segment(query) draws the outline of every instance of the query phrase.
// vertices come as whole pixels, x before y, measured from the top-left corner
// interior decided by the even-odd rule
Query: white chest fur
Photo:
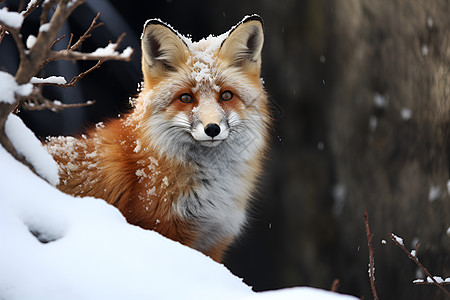
[[[199,235],[196,243],[193,247],[201,251],[205,250],[223,239],[231,237],[236,237],[241,231],[245,224],[246,218],[245,204],[246,199],[242,199],[247,193],[248,187],[243,185],[241,176],[248,164],[237,157],[223,156],[217,155],[216,151],[210,151],[201,155],[197,155],[193,158],[197,169],[195,176],[196,187],[191,189],[189,195],[184,195],[179,198],[174,208],[179,215],[185,218],[192,220]]]

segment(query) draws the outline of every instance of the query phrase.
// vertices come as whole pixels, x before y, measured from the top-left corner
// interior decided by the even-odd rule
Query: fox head
[[[142,35],[142,69],[144,77],[142,96],[137,100],[135,109],[140,112],[139,121],[143,128],[144,142],[164,155],[182,155],[203,150],[219,152],[228,151],[238,152],[245,151],[252,155],[265,143],[266,131],[269,120],[266,95],[260,78],[261,62],[261,53],[264,41],[262,20],[259,16],[253,15],[246,17],[229,31],[217,37],[213,36],[194,42],[180,34],[168,25],[157,19],[147,20]]]

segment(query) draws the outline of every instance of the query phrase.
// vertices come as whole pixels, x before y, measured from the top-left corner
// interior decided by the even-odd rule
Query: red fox
[[[105,123],[100,123],[81,137],[50,137],[45,145],[59,165],[60,181],[58,187],[61,191],[77,196],[92,196],[104,199],[119,209],[130,223],[146,229],[154,230],[165,236],[202,252],[219,262],[227,248],[241,232],[246,223],[246,215],[257,180],[262,171],[262,165],[268,142],[268,132],[271,121],[267,98],[260,75],[263,40],[263,27],[261,18],[256,15],[246,17],[229,31],[217,37],[211,36],[194,43],[158,19],[147,20],[141,37],[142,45],[142,68],[144,80],[140,93],[132,102],[133,108],[129,113]]]

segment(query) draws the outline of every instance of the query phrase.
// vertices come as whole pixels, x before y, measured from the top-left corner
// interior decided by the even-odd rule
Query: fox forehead
[[[218,56],[219,48],[225,37],[225,35],[218,36],[216,37],[211,35],[207,38],[203,39],[198,42],[192,43],[189,47],[188,59],[186,63],[189,70],[189,74],[192,80],[194,92],[200,89],[206,91],[211,90],[220,91],[223,78],[219,78],[220,70],[219,72],[220,60]]]

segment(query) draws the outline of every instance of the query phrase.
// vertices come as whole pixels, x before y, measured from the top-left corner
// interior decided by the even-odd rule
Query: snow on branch
[[[81,46],[84,41],[90,37],[93,30],[104,24],[98,22],[100,12],[96,15],[88,28],[85,32],[77,41],[73,43],[73,35],[72,33],[66,50],[56,51],[51,49],[55,44],[62,40],[65,36],[57,38],[57,34],[64,23],[76,7],[84,3],[86,0],[60,0],[55,11],[49,22],[47,19],[50,8],[54,6],[57,1],[44,1],[40,18],[40,23],[39,34],[27,43],[29,50],[27,50],[20,37],[20,29],[23,18],[31,13],[42,1],[32,0],[27,7],[22,13],[10,12],[5,8],[1,10],[0,19],[1,30],[0,33],[0,39],[8,31],[14,39],[19,51],[21,60],[18,72],[15,77],[17,82],[21,84],[28,82],[48,63],[57,60],[70,60],[74,61],[83,60],[91,60],[103,63],[108,60],[129,61],[134,50],[128,47],[121,53],[117,51],[124,37],[124,33],[120,36],[115,43],[111,43],[104,48],[100,48],[92,53],[87,53],[76,51]],[[89,72],[84,72],[73,78],[68,84],[59,82],[55,84],[62,87],[70,87]],[[36,84],[53,84],[52,82],[40,82]],[[88,70],[92,71],[100,66],[95,66]]]
[[[15,75],[9,74],[7,82],[14,81],[7,86],[3,83],[2,89],[8,89],[1,95],[8,98],[0,100],[0,144],[17,159],[26,164],[33,170],[24,157],[18,153],[5,133],[5,123],[9,115],[22,107],[31,110],[49,109],[56,111],[71,107],[77,107],[91,105],[93,101],[76,104],[64,104],[59,101],[45,98],[42,94],[42,86],[51,85],[67,88],[72,87],[83,77],[101,66],[104,62],[112,60],[121,61],[130,61],[133,51],[130,47],[120,52],[119,48],[125,34],[120,35],[114,43],[110,42],[106,47],[98,49],[91,53],[80,52],[79,49],[83,42],[91,36],[93,30],[104,24],[98,22],[100,12],[95,16],[86,31],[75,42],[72,34],[65,50],[56,51],[52,49],[54,45],[62,40],[65,36],[57,37],[58,33],[73,11],[88,0],[30,0],[25,8],[25,1],[21,1],[19,12],[14,12],[5,7],[0,10],[0,46],[3,39],[8,32],[16,44],[20,59],[19,67]],[[52,76],[45,78],[40,78],[36,75],[47,64],[56,60],[63,60],[80,61],[91,60],[96,62],[93,66],[74,77],[68,82],[61,76]],[[40,24],[37,36],[29,37],[25,44],[22,39],[21,30],[23,21],[37,9],[41,5]],[[25,94],[20,87],[29,89]]]
[[[450,292],[443,286],[450,283],[450,278],[446,278],[445,280],[438,276],[432,276],[425,266],[420,262],[417,256],[417,250],[419,245],[418,241],[414,250],[410,251],[404,246],[403,239],[392,233],[389,234],[390,238],[397,246],[401,248],[416,265],[421,268],[421,269],[427,276],[427,280],[418,279],[413,281],[414,284],[434,284],[443,291],[446,295],[450,297]]]
[[[117,50],[125,35],[126,34],[121,34],[115,43],[110,43],[107,47],[103,48],[99,48],[91,53],[86,53],[75,51],[71,49],[67,50],[53,51],[50,52],[47,59],[42,63],[46,64],[53,61],[58,60],[97,60],[102,62],[110,60],[129,61],[133,52],[133,50],[129,47],[125,49],[121,54]]]
[[[30,83],[21,85],[17,84],[13,76],[6,72],[0,71],[0,102],[12,105],[16,102],[17,97],[27,97],[32,93],[33,87]]]
[[[0,11],[0,22],[6,26],[7,27],[16,29],[20,29],[22,25],[24,18],[22,15],[16,12],[11,12],[5,7],[3,7]]]
[[[374,255],[374,251],[372,242],[373,234],[370,230],[368,214],[366,210],[365,212],[364,216],[364,220],[369,250],[369,270],[368,272],[371,285],[371,289],[374,299],[374,300],[378,300],[379,298],[376,290],[375,281],[375,276]]]
[[[54,85],[62,85],[66,84],[66,81],[64,77],[60,76],[52,76],[45,78],[33,77],[29,82],[35,85],[43,85],[47,84]]]
[[[51,100],[43,96],[42,93],[41,88],[35,88],[31,94],[23,98],[27,100],[22,102],[22,107],[30,111],[44,110],[48,109],[55,112],[59,112],[65,109],[70,108],[75,108],[89,106],[94,104],[96,100],[89,100],[85,102],[69,104],[65,104],[58,100]],[[45,83],[53,80],[50,78],[37,78],[33,77],[32,81],[42,81],[42,83],[35,83],[38,84],[46,84],[59,85],[52,83]],[[65,78],[59,77],[61,82]]]
[[[434,276],[432,277],[427,277],[426,280],[422,279],[417,279],[412,282],[415,284],[421,284],[426,285],[435,284],[435,282],[442,285],[450,285],[450,277],[448,277],[444,279],[440,276]]]
[[[21,15],[25,18],[35,10],[43,0],[31,0],[28,4],[25,10],[20,13]]]
[[[18,152],[25,157],[27,161],[31,163],[40,177],[45,179],[55,187],[59,182],[58,167],[52,157],[43,147],[38,139],[36,139],[34,133],[29,129],[26,126],[20,118],[14,114],[10,114],[5,125],[5,130],[7,135]]]

